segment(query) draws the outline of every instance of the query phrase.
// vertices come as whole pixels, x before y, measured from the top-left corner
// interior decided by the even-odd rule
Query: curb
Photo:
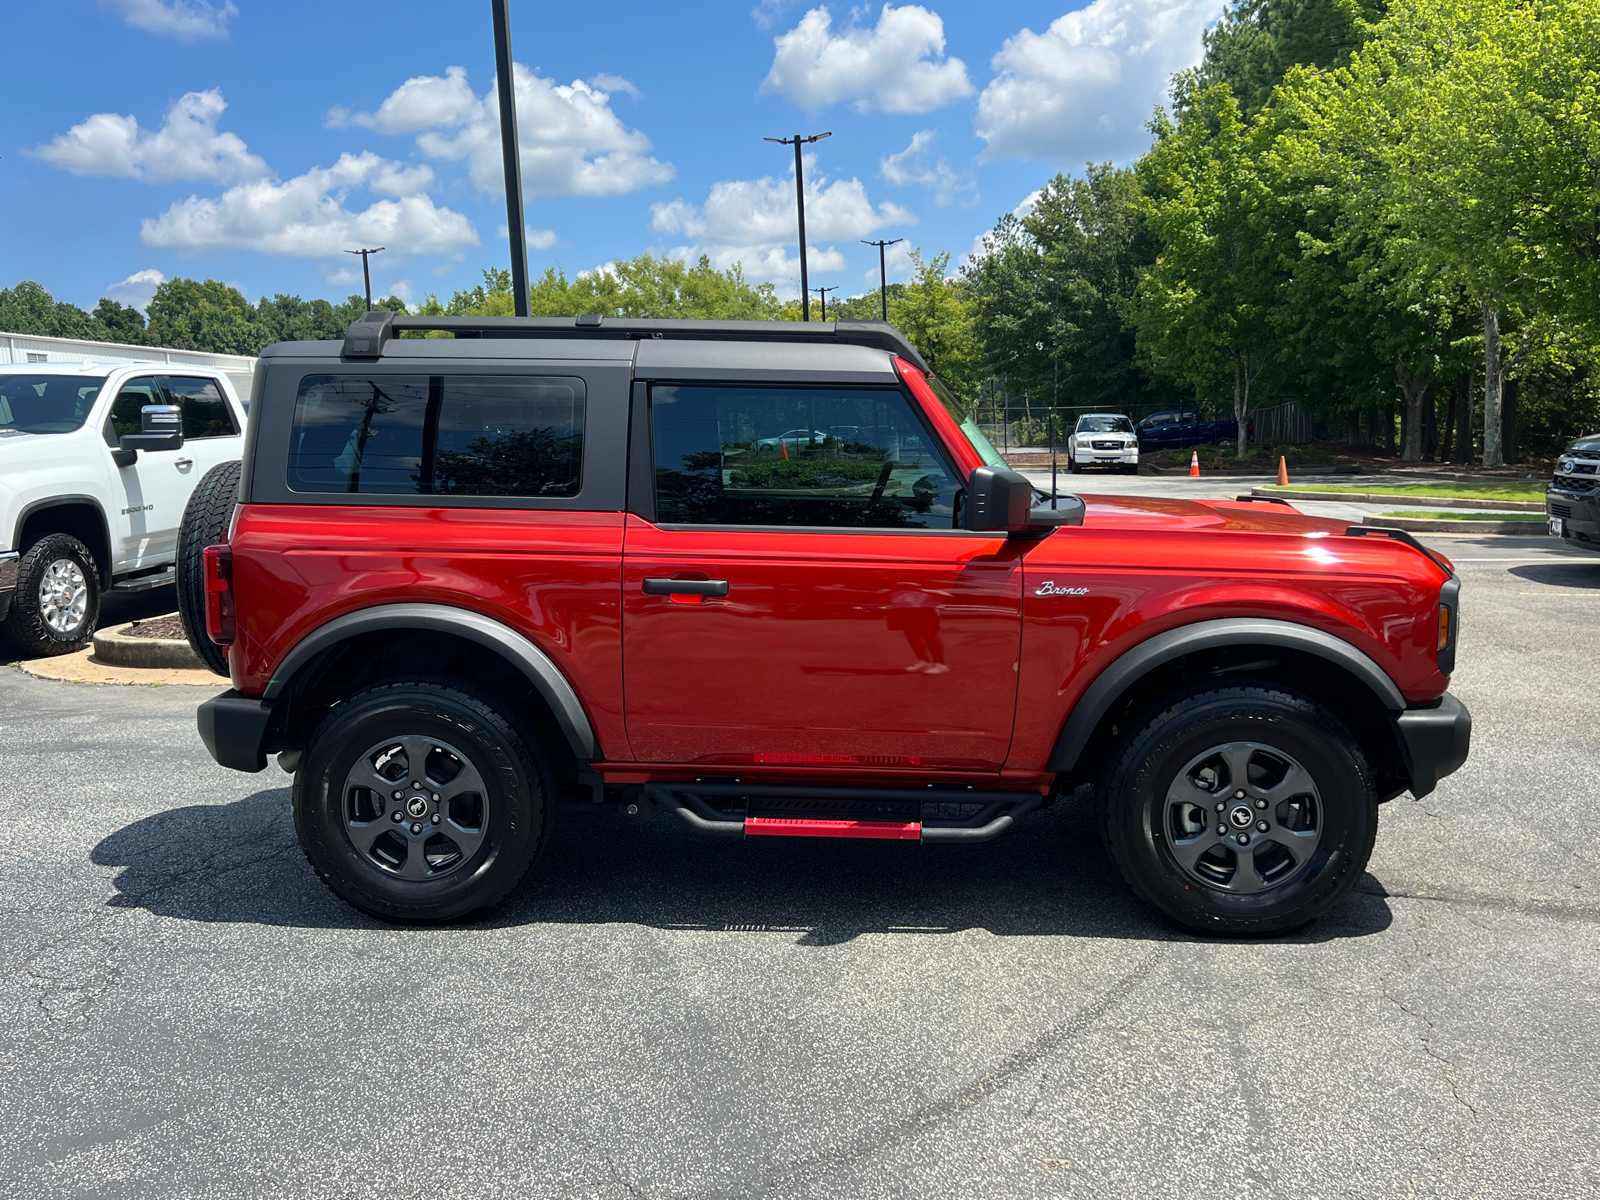
[[[153,670],[111,666],[99,661],[89,647],[73,654],[14,662],[13,666],[25,673],[40,679],[78,684],[156,687],[181,686],[206,687],[218,692],[228,687],[230,681],[207,670],[171,669]]]
[[[1278,488],[1274,486],[1252,487],[1252,494],[1298,500],[1349,503],[1377,503],[1400,507],[1455,508],[1502,512],[1544,512],[1544,502],[1518,501],[1503,501],[1434,497],[1425,499],[1420,496],[1388,493],[1314,492]]]
[[[106,666],[146,670],[208,670],[186,640],[133,637],[125,635],[132,622],[111,628],[98,630],[93,636],[92,644],[95,661]]]
[[[1410,532],[1498,534],[1520,534],[1526,536],[1548,535],[1548,525],[1538,522],[1473,520],[1432,520],[1417,518],[1398,518],[1369,515],[1363,519],[1363,524],[1401,529]]]

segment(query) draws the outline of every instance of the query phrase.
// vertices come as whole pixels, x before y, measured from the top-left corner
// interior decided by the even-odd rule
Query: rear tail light
[[[1436,650],[1439,669],[1446,677],[1452,673],[1455,665],[1460,619],[1460,579],[1452,577],[1441,587],[1437,619],[1437,639]]]
[[[206,623],[208,637],[219,646],[230,646],[235,639],[236,625],[233,586],[233,569],[231,549],[227,544],[208,546],[204,551],[206,598]]]

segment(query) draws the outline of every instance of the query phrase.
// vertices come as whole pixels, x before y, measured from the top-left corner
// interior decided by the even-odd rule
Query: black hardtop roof
[[[384,346],[403,331],[446,331],[458,338],[604,340],[670,339],[674,340],[792,342],[866,346],[896,354],[926,372],[930,369],[907,337],[886,323],[847,321],[811,322],[773,321],[724,321],[673,319],[628,319],[586,315],[574,317],[496,317],[399,315],[386,312],[369,312],[350,324],[343,346],[344,358],[373,359],[382,357]]]

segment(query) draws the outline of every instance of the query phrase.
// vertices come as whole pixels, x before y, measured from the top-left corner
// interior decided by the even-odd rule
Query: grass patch
[[[1543,502],[1545,498],[1544,482],[1523,484],[1455,482],[1457,483],[1384,485],[1375,493],[1373,484],[1306,484],[1292,483],[1289,488],[1296,491],[1336,493],[1360,493],[1444,499],[1477,499]]]
[[[1275,470],[1281,455],[1290,466],[1329,465],[1336,461],[1331,453],[1315,445],[1293,445],[1265,446],[1251,443],[1245,460],[1236,458],[1236,443],[1228,442],[1216,447],[1204,445],[1181,449],[1166,449],[1141,455],[1141,462],[1164,467],[1188,467],[1192,451],[1197,453],[1203,471],[1250,469]]]
[[[1542,523],[1547,519],[1545,513],[1519,512],[1509,512],[1501,513],[1486,511],[1431,511],[1419,509],[1384,512],[1382,517],[1427,520],[1478,520],[1512,522]]]

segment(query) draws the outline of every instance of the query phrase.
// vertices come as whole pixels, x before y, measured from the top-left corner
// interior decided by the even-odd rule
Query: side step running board
[[[140,592],[175,583],[176,568],[174,566],[152,574],[137,576],[114,583],[112,590],[118,592]]]
[[[698,832],[724,836],[788,836],[973,843],[987,841],[1010,829],[1017,818],[1038,809],[1045,799],[1038,793],[998,793],[951,789],[855,789],[755,786],[744,783],[696,783],[683,785],[649,784],[643,789],[646,802],[673,812]],[[804,808],[809,804],[835,808],[857,807],[883,814],[872,820],[842,813],[837,818],[785,814],[784,808]],[[978,811],[963,819],[926,821],[920,807],[925,804],[978,806]],[[746,814],[719,810],[707,801],[715,797],[748,799]],[[889,819],[914,814],[917,820]]]

